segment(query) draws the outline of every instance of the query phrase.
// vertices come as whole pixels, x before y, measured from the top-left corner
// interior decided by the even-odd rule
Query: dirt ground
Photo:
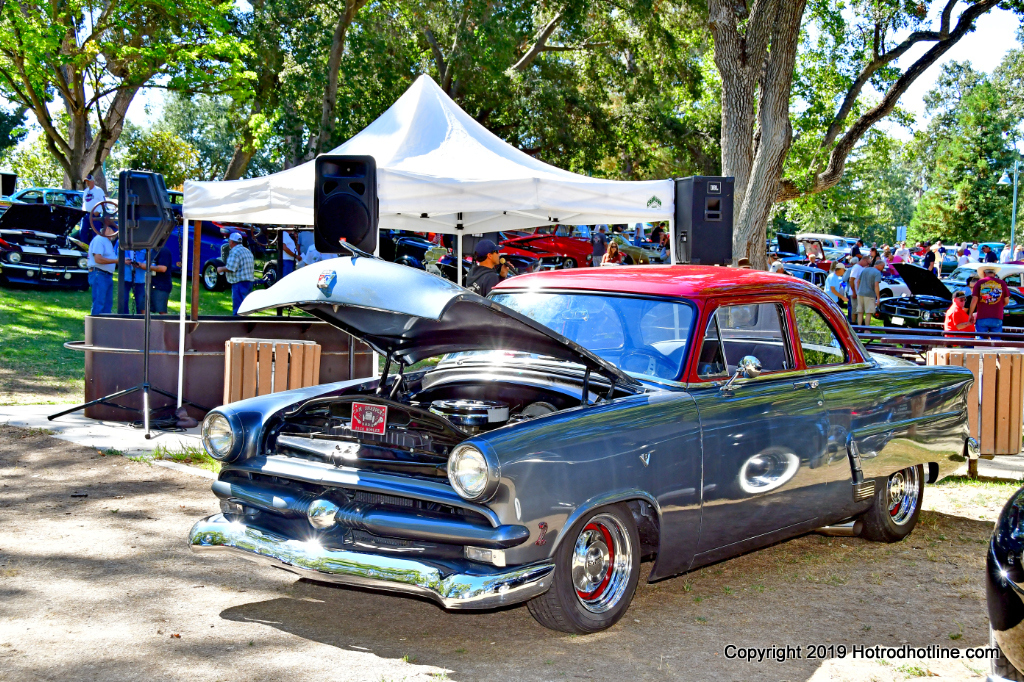
[[[479,614],[445,612],[430,602],[303,581],[288,573],[238,560],[195,557],[186,548],[185,537],[194,520],[218,510],[206,479],[72,445],[41,433],[0,425],[0,679],[5,680],[515,680],[901,680],[923,676],[948,680],[983,679],[988,661],[806,659],[808,645],[909,645],[965,648],[988,643],[982,568],[992,521],[1016,485],[959,482],[927,488],[921,526],[903,543],[883,546],[854,538],[803,537],[671,580],[641,585],[626,617],[610,631],[584,638],[542,629],[523,607]],[[753,663],[725,658],[726,646],[804,646],[802,659]]]

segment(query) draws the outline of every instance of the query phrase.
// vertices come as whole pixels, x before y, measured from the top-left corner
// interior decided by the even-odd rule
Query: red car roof
[[[502,282],[493,290],[532,289],[572,289],[622,293],[701,298],[724,294],[737,295],[778,291],[799,291],[821,293],[818,289],[803,280],[790,276],[755,270],[712,266],[682,265],[646,265],[640,266],[596,267],[542,272],[520,275]]]

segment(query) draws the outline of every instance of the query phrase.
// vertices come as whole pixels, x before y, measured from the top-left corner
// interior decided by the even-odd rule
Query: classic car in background
[[[943,323],[945,314],[952,302],[952,294],[949,288],[931,272],[911,264],[894,264],[910,291],[910,296],[883,298],[878,305],[875,315],[887,326],[919,327],[922,323]],[[1004,324],[1008,327],[1017,327],[1024,326],[1024,295],[1011,290],[1009,303],[1004,309]]]
[[[624,265],[643,265],[663,262],[660,249],[650,241],[641,242],[641,246],[636,246],[620,232],[608,232],[606,234],[608,241],[616,243],[619,249],[624,254]],[[577,225],[572,233],[574,237],[585,240],[589,245],[593,230],[592,226],[584,225]]]
[[[1024,487],[1016,491],[1006,503],[997,520],[988,548],[986,566],[986,600],[989,619],[991,643],[998,647],[999,654],[991,660],[991,671],[999,680],[1016,681],[1024,680],[1024,592],[1024,507]]]
[[[81,209],[83,205],[83,192],[78,190],[69,190],[58,188],[48,188],[33,187],[20,190],[9,197],[10,203],[41,204],[60,206],[67,206],[72,208]]]
[[[586,634],[606,629],[624,616],[639,579],[641,561],[654,561],[648,579],[659,580],[828,525],[848,522],[847,532],[890,543],[906,537],[917,523],[925,484],[957,468],[967,451],[966,398],[973,376],[963,367],[922,367],[894,360],[883,367],[867,354],[836,307],[820,291],[805,282],[764,272],[697,266],[595,268],[536,273],[504,281],[485,299],[425,272],[371,258],[339,258],[299,270],[273,287],[247,296],[241,314],[293,305],[363,340],[385,356],[384,381],[361,379],[267,395],[216,408],[203,421],[204,446],[223,466],[213,488],[223,512],[196,522],[188,537],[195,552],[235,555],[282,568],[307,578],[426,596],[451,609],[483,609],[525,602],[538,622],[557,630]],[[413,362],[441,355],[437,367],[410,371]]]
[[[69,207],[45,204],[24,204],[14,203],[0,217],[0,283],[88,289],[87,246],[73,237],[85,211]]]
[[[1005,281],[1011,290],[1020,291],[1024,274],[1024,265],[1011,264],[967,263],[957,267],[951,274],[941,280],[944,285],[952,291],[958,289],[967,290],[967,280],[972,277],[978,277],[977,268],[985,266],[996,269],[996,274]]]
[[[510,236],[506,234],[499,243],[502,251],[520,255],[537,257],[541,262],[542,269],[553,267],[568,269],[592,265],[593,248],[588,241],[571,236],[571,226],[558,225],[553,232],[545,230],[529,234]]]
[[[828,276],[828,273],[817,267],[788,262],[783,265],[784,272],[789,275],[807,281],[817,288],[823,290],[825,281]]]
[[[457,281],[456,255],[425,238],[414,233],[392,230],[381,230],[379,241],[379,255],[384,260],[423,270],[429,270],[451,281]],[[501,254],[512,266],[516,273],[531,272],[539,266],[539,259],[502,249]],[[466,255],[462,266],[464,278],[473,266],[472,255]],[[432,258],[431,254],[440,254]]]

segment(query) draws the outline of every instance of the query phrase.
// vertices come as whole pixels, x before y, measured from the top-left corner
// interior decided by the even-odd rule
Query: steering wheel
[[[91,230],[97,235],[101,235],[106,228],[112,228],[116,234],[118,230],[117,218],[118,208],[114,202],[109,200],[104,200],[93,207],[87,215],[88,224]]]
[[[635,348],[627,351],[623,354],[620,360],[623,369],[634,373],[652,376],[659,376],[658,371],[659,367],[665,369],[667,373],[671,373],[673,369],[662,354],[655,351],[642,348]],[[640,363],[630,362],[630,358],[636,358],[640,360]]]

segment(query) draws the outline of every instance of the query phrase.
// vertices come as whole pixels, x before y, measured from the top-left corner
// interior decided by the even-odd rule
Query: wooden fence
[[[225,342],[225,365],[224,396],[223,400],[225,404],[250,397],[319,384],[321,352],[320,344],[310,341],[294,341],[273,339],[231,338]]]

